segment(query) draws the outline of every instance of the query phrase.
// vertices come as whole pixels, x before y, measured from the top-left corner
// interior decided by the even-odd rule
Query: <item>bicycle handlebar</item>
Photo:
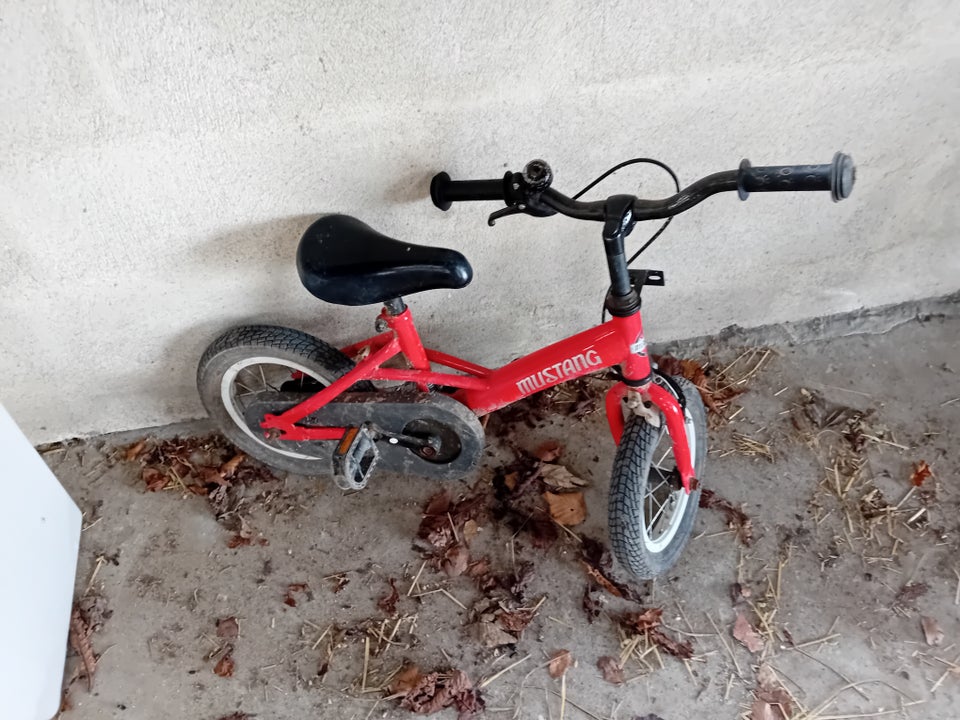
[[[737,170],[715,173],[698,180],[671,197],[659,200],[633,199],[633,217],[636,221],[666,218],[682,213],[716,193],[736,190],[742,201],[752,192],[805,191],[829,191],[834,202],[847,198],[851,194],[855,180],[855,168],[851,157],[838,151],[830,164],[817,165],[791,165],[754,167],[744,159]],[[574,200],[550,187],[531,187],[522,173],[507,173],[502,180],[477,180],[453,181],[446,172],[436,174],[431,183],[431,198],[435,206],[442,210],[450,209],[452,202],[502,200],[519,212],[543,215],[555,212],[577,219],[604,221],[606,216],[606,200],[585,202]]]

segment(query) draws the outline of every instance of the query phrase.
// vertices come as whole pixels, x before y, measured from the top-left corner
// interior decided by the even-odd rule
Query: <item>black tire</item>
[[[632,415],[627,422],[613,465],[608,507],[609,530],[613,554],[623,567],[640,579],[652,579],[669,570],[677,561],[691,533],[699,505],[700,489],[691,491],[681,511],[674,509],[678,519],[671,522],[669,536],[665,531],[660,538],[652,539],[647,532],[644,505],[651,479],[651,467],[662,433],[666,438],[663,442],[669,443],[664,420],[661,415],[661,428],[656,428],[640,416]],[[675,380],[682,390],[686,403],[686,413],[695,430],[694,455],[695,476],[701,485],[707,449],[706,414],[698,389],[686,379],[677,377]],[[676,492],[668,496],[675,502],[684,502]]]
[[[316,458],[293,457],[284,453],[278,440],[274,446],[254,437],[251,431],[240,426],[225,405],[221,392],[221,384],[225,373],[238,362],[255,357],[275,358],[280,361],[294,362],[308,370],[311,377],[326,385],[347,373],[355,366],[352,360],[334,347],[304,332],[279,326],[255,325],[235,327],[225,332],[208,347],[200,361],[197,374],[197,384],[201,399],[208,413],[227,438],[243,451],[272,468],[303,475],[328,475],[332,473],[332,457],[335,441],[310,443],[316,451]],[[373,385],[365,381],[352,386],[351,391],[373,391]]]

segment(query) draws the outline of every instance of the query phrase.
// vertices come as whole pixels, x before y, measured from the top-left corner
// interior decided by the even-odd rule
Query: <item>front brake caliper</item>
[[[658,428],[661,426],[661,417],[659,411],[650,400],[641,391],[630,389],[625,396],[625,403],[632,413],[643,418],[653,427]]]

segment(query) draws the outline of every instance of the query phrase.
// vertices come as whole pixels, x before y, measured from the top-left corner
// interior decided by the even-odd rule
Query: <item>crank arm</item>
[[[385,430],[374,424],[368,424],[368,428],[377,440],[384,439],[392,445],[398,445],[413,450],[422,450],[428,448],[436,452],[440,449],[440,439],[432,436],[427,438],[416,437],[399,433],[395,433]]]

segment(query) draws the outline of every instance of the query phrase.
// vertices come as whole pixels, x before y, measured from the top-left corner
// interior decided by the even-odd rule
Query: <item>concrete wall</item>
[[[860,180],[852,199],[836,206],[823,194],[717,197],[676,221],[646,261],[667,271],[668,287],[650,289],[645,311],[649,338],[668,339],[708,333],[732,323],[755,325],[946,293],[960,287],[957,234],[960,5],[954,1],[878,2],[710,0],[706,2],[255,2],[7,2],[0,21],[0,397],[34,441],[201,416],[194,386],[195,363],[209,340],[231,323],[278,320],[340,342],[370,331],[373,312],[327,306],[305,293],[295,276],[294,251],[301,231],[321,212],[351,212],[394,237],[458,247],[472,260],[476,277],[470,288],[410,298],[428,341],[480,361],[497,362],[597,321],[605,283],[598,228],[562,219],[509,218],[489,230],[486,205],[461,206],[443,215],[427,200],[428,178],[442,168],[456,177],[496,177],[536,156],[553,163],[559,188],[573,191],[617,161],[643,154],[670,162],[685,182],[750,158],[754,163],[827,162],[838,148],[855,156]],[[661,197],[671,188],[659,170],[632,168],[601,188]]]

